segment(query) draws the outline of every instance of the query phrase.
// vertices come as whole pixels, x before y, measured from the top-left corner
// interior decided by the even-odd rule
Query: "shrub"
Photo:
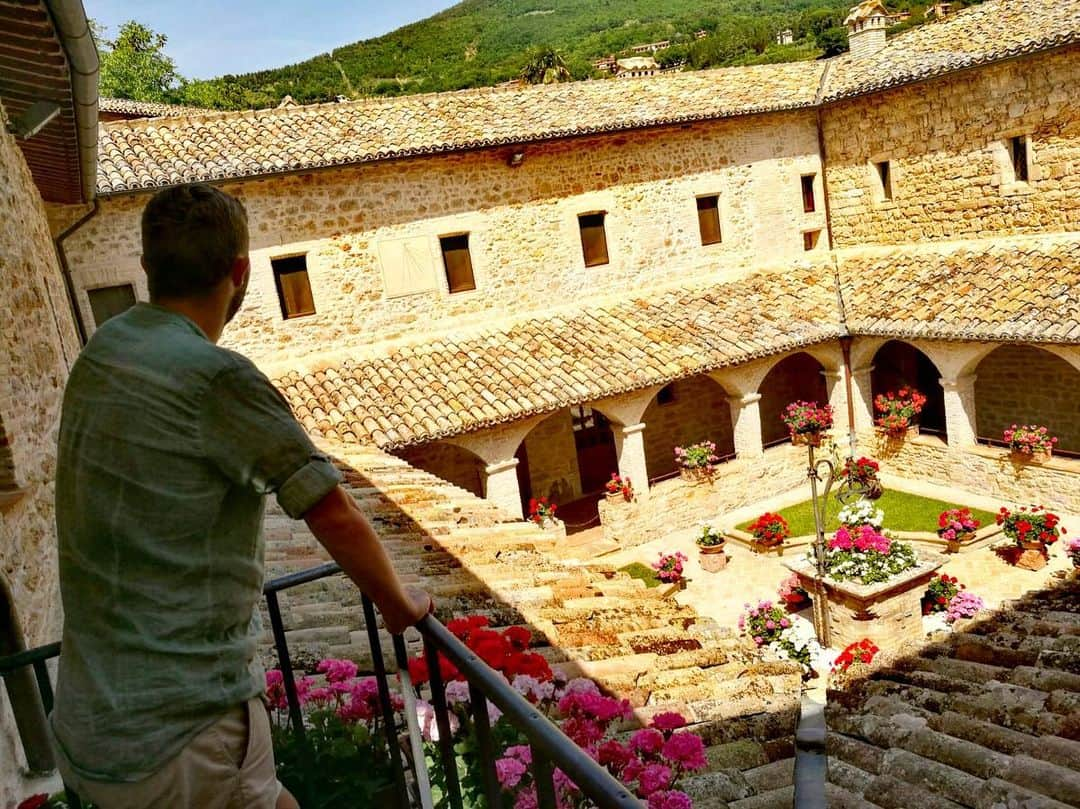
[[[809,672],[813,656],[821,650],[812,629],[803,622],[801,626],[788,617],[784,608],[762,599],[755,607],[744,603],[744,613],[739,616],[738,625],[740,632],[751,638],[758,648],[766,648],[783,658],[798,662],[803,666],[805,672]]]
[[[683,572],[683,562],[687,561],[687,557],[681,552],[669,553],[660,552],[658,560],[652,564],[653,569],[657,571],[657,576],[662,582],[672,583],[681,581]]]
[[[780,545],[784,540],[790,537],[790,530],[787,522],[780,514],[768,512],[758,517],[749,527],[750,532],[759,543],[770,547]]]
[[[716,453],[716,445],[711,441],[707,440],[685,447],[676,446],[674,450],[676,463],[680,468],[691,469],[698,469],[710,472],[714,470],[715,464],[719,461],[719,457]]]
[[[956,578],[945,574],[941,574],[931,580],[925,593],[922,598],[922,611],[924,615],[936,612],[947,612],[951,600],[965,587]]]

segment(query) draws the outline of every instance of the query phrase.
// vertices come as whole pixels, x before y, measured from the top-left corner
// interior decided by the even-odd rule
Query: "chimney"
[[[871,55],[881,50],[886,45],[886,29],[888,22],[888,13],[883,4],[874,0],[864,0],[851,9],[845,21],[848,31],[850,52],[853,57],[860,58]]]

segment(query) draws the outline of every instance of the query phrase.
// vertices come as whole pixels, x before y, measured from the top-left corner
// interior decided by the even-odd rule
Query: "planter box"
[[[688,483],[694,484],[711,483],[714,475],[714,470],[705,468],[680,468],[679,473],[681,479]]]
[[[871,585],[825,579],[830,635],[830,646],[839,649],[867,637],[882,649],[897,649],[905,643],[923,637],[921,599],[930,581],[944,562],[944,558],[936,555],[932,557],[921,557],[917,567],[887,582]],[[815,592],[816,570],[809,560],[801,558],[783,564],[799,576],[801,586],[813,596]]]
[[[825,433],[817,433],[795,433],[791,435],[791,441],[794,446],[809,446],[820,447]]]
[[[917,437],[920,433],[919,425],[911,425],[901,432],[891,432],[881,427],[875,427],[875,430],[886,439],[894,441],[901,441]]]
[[[1014,463],[1023,464],[1042,464],[1050,461],[1052,454],[1052,449],[1047,449],[1031,453],[1027,453],[1017,450],[1010,450],[1010,458]]]

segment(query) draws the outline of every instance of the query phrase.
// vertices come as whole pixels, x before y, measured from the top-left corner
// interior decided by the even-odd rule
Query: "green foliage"
[[[94,25],[94,31],[97,36],[101,60],[100,91],[103,96],[148,101],[165,102],[171,100],[171,95],[180,80],[172,60],[164,53],[167,37],[134,20],[130,20],[121,26],[115,40],[106,40],[102,27]]]
[[[642,579],[648,588],[653,588],[658,586],[662,583],[657,576],[657,572],[652,568],[639,562],[635,562],[618,569],[622,572],[626,572],[631,578]]]
[[[520,78],[529,84],[549,84],[572,80],[572,76],[562,55],[550,46],[543,46],[531,52],[526,63],[520,72]]]
[[[818,46],[822,51],[823,56],[827,57],[834,56],[847,51],[849,47],[847,30],[841,26],[837,26],[827,29],[816,35],[816,41]]]

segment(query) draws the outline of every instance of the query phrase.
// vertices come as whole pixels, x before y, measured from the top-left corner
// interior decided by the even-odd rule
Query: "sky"
[[[83,0],[87,15],[107,27],[109,36],[115,35],[120,24],[132,18],[169,37],[165,52],[175,61],[179,73],[187,78],[209,78],[228,73],[241,73],[294,63],[350,43],[380,35],[454,5],[453,0],[211,0]]]

